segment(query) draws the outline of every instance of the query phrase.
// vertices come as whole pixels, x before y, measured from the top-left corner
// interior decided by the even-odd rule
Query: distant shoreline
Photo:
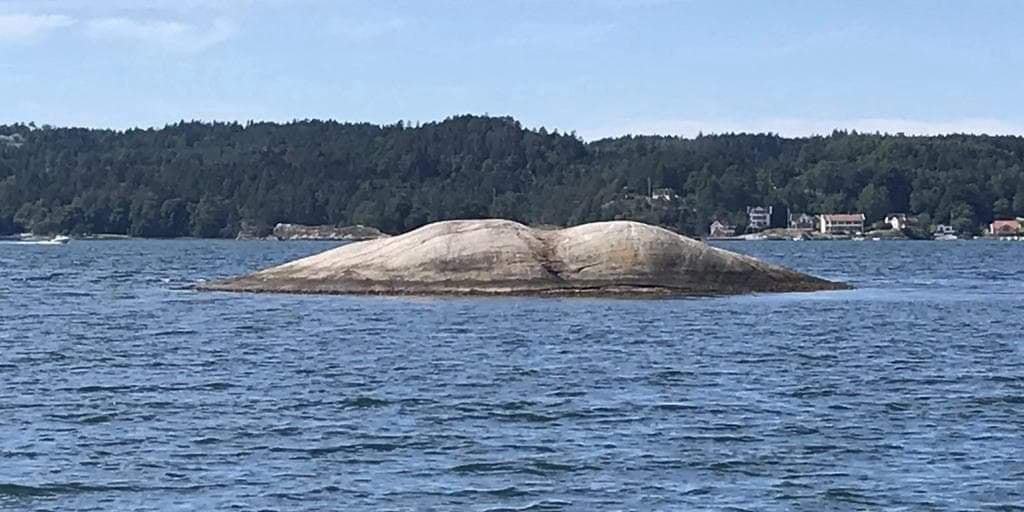
[[[925,137],[837,132],[822,137],[788,138],[770,134],[702,135],[694,138],[630,136],[586,142],[571,133],[526,128],[512,117],[459,115],[428,123],[381,125],[308,120],[282,124],[253,122],[242,124],[183,122],[153,130],[112,131],[0,124],[0,231],[125,233],[158,238],[185,236],[227,238],[249,228],[254,236],[267,236],[278,220],[314,226],[372,226],[385,233],[401,234],[436,220],[512,217],[529,225],[571,225],[597,221],[632,219],[666,227],[691,237],[705,236],[714,221],[735,223],[738,228],[790,225],[780,212],[857,212],[865,217],[858,229],[869,229],[894,211],[921,218],[917,236],[928,238],[933,220],[969,233],[990,232],[992,222],[1024,215],[1024,138],[971,135]],[[773,208],[777,215],[753,224],[742,221],[746,208]]]
[[[939,242],[962,241],[1024,241],[1024,235],[1000,237],[984,236],[966,237],[946,240],[933,238],[925,239],[870,237],[843,237],[837,236],[796,239],[781,237],[769,237],[759,238],[747,236],[725,237],[703,237],[694,239],[706,242],[790,242],[794,241],[809,242],[830,242],[834,241],[849,242]],[[124,241],[180,241],[195,240],[257,242],[329,242],[352,243],[363,240],[354,240],[322,238],[293,238],[289,239],[267,238],[215,238],[193,237],[135,237],[127,235],[109,234],[97,235],[64,235],[75,241],[105,241],[109,242]],[[51,239],[54,235],[21,234],[0,237],[0,242],[35,241]]]

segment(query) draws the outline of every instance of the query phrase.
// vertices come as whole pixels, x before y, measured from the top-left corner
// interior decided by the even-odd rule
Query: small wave
[[[110,414],[99,414],[95,415],[87,416],[79,420],[81,424],[96,424],[105,423],[109,422],[114,421],[116,415]]]
[[[713,489],[708,487],[696,487],[684,490],[680,490],[680,494],[684,496],[699,496],[706,495],[711,493]]]
[[[189,329],[170,329],[168,330],[159,331],[148,334],[151,336],[156,337],[178,336],[182,336],[199,334],[199,332],[195,330]]]
[[[48,274],[42,275],[35,275],[25,276],[19,280],[31,282],[42,281],[52,281],[66,275],[66,273],[62,272],[53,272]]]
[[[975,397],[969,400],[969,402],[975,404],[983,406],[1004,405],[1010,405],[1014,406],[1024,404],[1024,394],[1004,394],[1000,395],[992,395]]]
[[[300,453],[306,454],[312,457],[316,457],[338,453],[384,452],[391,452],[405,447],[405,444],[391,443],[378,443],[369,442],[365,443],[359,443],[320,447],[270,447],[269,452]]]
[[[534,407],[538,405],[536,402],[519,400],[514,400],[516,401],[503,402],[495,405],[496,408],[503,410],[511,410],[515,411],[529,408]]]
[[[214,382],[190,385],[89,385],[74,387],[58,388],[58,390],[64,392],[72,392],[82,394],[105,393],[164,393],[189,390],[222,390],[237,387],[232,383],[216,381]],[[162,406],[173,405],[175,402],[152,402],[147,405]]]
[[[107,386],[101,385],[87,385],[72,389],[79,393],[95,393],[99,392],[118,393],[132,390],[134,386],[118,385]]]
[[[501,462],[483,462],[462,464],[454,466],[450,470],[455,473],[482,474],[521,473],[542,476],[549,475],[553,473],[564,473],[590,469],[586,467],[547,461],[503,461]]]
[[[877,503],[865,495],[854,489],[848,488],[833,488],[825,491],[824,496],[827,498],[837,501],[852,503],[860,505],[877,505]]]
[[[391,402],[387,400],[370,397],[362,397],[354,397],[345,399],[340,402],[340,404],[343,408],[350,409],[348,408],[355,409],[370,408],[383,407],[391,404]]]
[[[750,477],[764,476],[759,473],[749,469],[750,464],[744,461],[736,460],[728,460],[709,464],[707,467],[713,471],[723,473],[732,473],[741,474]]]
[[[63,290],[61,291],[53,292],[51,296],[53,297],[70,298],[76,298],[91,297],[95,295],[94,293],[85,291],[71,290]]]
[[[292,436],[297,435],[303,432],[303,428],[296,426],[283,426],[281,427],[275,427],[270,429],[269,432],[274,434],[278,436]]]
[[[749,435],[734,435],[722,434],[720,435],[712,434],[706,435],[683,435],[678,437],[679,440],[689,442],[706,442],[708,441],[718,443],[753,443],[763,441],[765,438]]]
[[[469,463],[457,465],[449,469],[453,472],[460,473],[478,474],[493,473],[509,473],[518,471],[518,466],[513,463],[504,462],[488,463]]]
[[[198,390],[225,390],[237,387],[238,385],[227,382],[221,382],[217,381],[219,382],[214,382],[199,384],[185,388],[183,389]]]
[[[30,497],[53,496],[98,492],[133,491],[142,490],[137,488],[122,486],[92,485],[80,483],[29,485],[9,483],[0,483],[0,496],[19,497]]]
[[[688,411],[701,410],[700,406],[688,403],[676,402],[665,402],[661,403],[657,403],[652,406],[656,409],[670,411]]]
[[[513,485],[495,489],[463,489],[447,493],[448,496],[455,497],[465,497],[484,496],[508,498],[528,495],[530,493]]]
[[[43,486],[42,487],[14,484],[0,484],[0,496],[22,497],[41,496],[46,496],[56,494],[53,490]]]
[[[513,423],[517,422],[530,423],[549,423],[558,421],[560,418],[557,416],[547,415],[529,412],[523,411],[525,412],[507,413],[494,413],[490,414],[490,417],[506,422]]]
[[[568,507],[572,506],[572,502],[557,500],[541,500],[524,505],[520,507],[501,507],[485,509],[485,512],[522,512],[545,511],[554,511],[563,510]]]

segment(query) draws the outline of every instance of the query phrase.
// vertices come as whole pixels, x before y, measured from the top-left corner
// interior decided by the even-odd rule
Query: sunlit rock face
[[[254,273],[200,285],[205,290],[267,292],[358,294],[554,295],[571,296],[661,296],[833,290],[848,288],[844,284],[827,281],[714,247],[655,226],[629,221],[598,222],[557,230],[539,230],[505,219],[439,221],[399,236],[351,244]]]

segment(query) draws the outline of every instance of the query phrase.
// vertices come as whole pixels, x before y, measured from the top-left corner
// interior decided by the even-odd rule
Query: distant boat
[[[70,241],[70,237],[62,235],[58,235],[48,239],[42,239],[30,237],[23,237],[12,239],[2,240],[0,243],[30,245],[62,245],[66,244]]]
[[[953,234],[938,234],[934,236],[934,240],[943,241],[947,241],[958,240],[957,236]]]
[[[70,241],[70,237],[62,235],[58,235],[48,240],[45,240],[39,243],[50,245],[60,245],[68,243]]]

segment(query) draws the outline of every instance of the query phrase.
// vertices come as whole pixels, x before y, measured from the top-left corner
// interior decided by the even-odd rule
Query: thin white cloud
[[[569,3],[575,7],[597,7],[615,9],[626,9],[635,10],[636,8],[651,7],[656,7],[664,5],[676,5],[692,3],[694,0],[576,0]],[[548,5],[552,3],[551,0],[513,0],[512,4],[531,4]]]
[[[586,49],[587,45],[593,44],[612,35],[616,29],[615,25],[610,23],[585,25],[548,23],[539,25],[535,23],[521,26],[516,28],[516,33],[496,38],[495,41],[498,45],[512,47],[540,47],[544,48],[561,47],[568,47]]]
[[[329,30],[333,33],[349,39],[358,40],[366,40],[373,39],[404,30],[409,26],[409,21],[401,18],[395,18],[384,20],[354,21],[354,20],[337,18],[329,22]]]
[[[626,135],[672,135],[692,137],[698,134],[745,133],[773,133],[789,137],[797,137],[829,134],[834,130],[854,130],[864,133],[903,133],[907,135],[939,135],[957,133],[1000,135],[1024,135],[1024,124],[1016,124],[995,118],[966,118],[942,120],[925,120],[902,118],[865,117],[844,119],[772,118],[741,120],[670,120],[636,121],[581,130],[579,134],[587,140]]]
[[[64,12],[78,12],[85,16],[106,16],[129,13],[173,12],[183,14],[190,14],[200,10],[234,12],[247,8],[257,3],[293,3],[297,0],[136,0],[0,0],[0,9],[9,11]]]
[[[226,41],[237,32],[237,27],[231,22],[225,19],[218,19],[208,28],[181,22],[150,19],[141,19],[121,17],[91,19],[86,24],[86,32],[91,36],[98,39],[137,43],[141,43],[167,50],[186,52],[198,52]]]
[[[74,25],[76,20],[70,16],[51,14],[0,14],[0,40],[22,40],[38,36],[44,33]]]

